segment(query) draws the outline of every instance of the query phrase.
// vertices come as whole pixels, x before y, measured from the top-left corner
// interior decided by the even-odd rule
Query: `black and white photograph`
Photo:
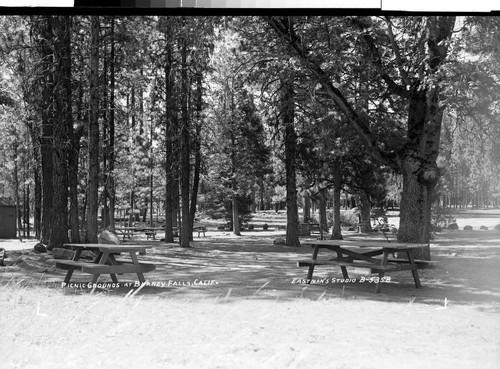
[[[500,17],[484,12],[398,12],[392,10],[297,8],[238,11],[185,11],[138,7],[134,8],[15,8],[0,8],[0,358],[2,368],[273,368],[307,369],[500,368]]]

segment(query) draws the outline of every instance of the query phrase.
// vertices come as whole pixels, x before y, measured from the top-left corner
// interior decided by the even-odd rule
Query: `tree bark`
[[[54,125],[53,176],[53,180],[52,227],[50,238],[49,248],[59,248],[68,242],[68,172],[67,161],[69,148],[68,145],[68,127],[72,122],[71,99],[71,76],[70,21],[69,16],[56,16],[53,21],[53,33],[55,37],[54,44],[54,60],[55,64],[54,79],[54,91],[52,95],[54,99]]]
[[[299,220],[298,214],[296,176],[296,154],[297,138],[294,123],[294,113],[295,109],[294,92],[292,81],[284,81],[283,86],[283,121],[285,133],[285,160],[286,182],[286,196],[287,216],[286,245],[291,246],[300,246],[298,230]]]
[[[52,16],[44,16],[40,21],[40,35],[42,39],[40,50],[43,62],[42,63],[44,71],[43,84],[41,100],[41,116],[42,120],[41,137],[41,180],[42,196],[41,229],[41,242],[50,248],[50,235],[52,227],[53,182],[53,152],[54,148],[53,141],[53,107],[52,103],[53,83],[54,83],[52,70],[53,66],[53,51],[51,45],[53,41],[52,28]]]
[[[33,146],[33,158],[34,166],[33,170],[34,180],[34,226],[33,224],[36,239],[41,239],[41,225],[42,203],[42,195],[41,172],[41,155],[40,148],[41,138],[40,134],[41,132],[39,127],[34,123],[32,119],[29,119],[28,123],[28,127],[31,141]]]
[[[360,221],[364,223],[365,225],[365,232],[370,232],[371,230],[370,216],[371,212],[371,206],[369,196],[363,191],[359,194],[360,198],[359,211],[360,217]]]
[[[309,223],[311,219],[311,200],[309,190],[306,190],[304,193],[303,199],[304,203],[303,214],[303,223]]]
[[[167,38],[165,68],[165,103],[166,107],[165,132],[165,174],[166,178],[165,191],[165,241],[168,243],[174,243],[174,237],[173,226],[175,222],[176,216],[174,201],[175,183],[174,157],[173,142],[176,135],[175,106],[175,100],[173,91],[174,83],[174,75],[172,65],[172,39],[170,26],[166,25],[165,38]]]
[[[99,82],[98,78],[99,68],[99,16],[91,16],[91,34],[90,57],[90,105],[89,128],[89,163],[88,186],[87,214],[86,219],[87,223],[86,228],[86,242],[91,243],[97,243],[98,231],[98,197],[99,175],[99,123],[98,119],[99,113]]]
[[[233,234],[239,236],[241,235],[239,217],[239,213],[237,197],[237,187],[235,179],[233,177],[232,182],[232,195],[231,204],[232,216]]]
[[[333,163],[334,169],[333,197],[333,225],[332,230],[331,239],[343,239],[341,232],[341,222],[340,218],[341,200],[342,179],[341,174],[341,169],[339,161],[335,160]]]
[[[194,146],[195,155],[193,174],[193,184],[191,193],[190,210],[190,239],[193,240],[193,230],[196,213],[197,201],[200,178],[200,174],[202,158],[201,151],[201,138],[202,116],[203,103],[202,96],[202,76],[199,72],[196,77],[197,84],[196,95],[196,120]]]
[[[181,212],[182,220],[180,236],[180,247],[190,247],[190,208],[189,210],[190,195],[190,121],[188,113],[188,87],[187,64],[187,41],[185,35],[181,40],[181,97],[182,101],[181,106],[181,111],[182,123],[180,132],[181,138],[181,176],[180,180],[181,190]]]
[[[328,227],[327,216],[327,194],[326,189],[322,188],[319,192],[319,221],[322,231],[328,232],[329,231]]]
[[[115,228],[115,222],[114,215],[115,217],[116,199],[114,174],[115,158],[115,62],[115,35],[114,30],[115,22],[115,18],[113,15],[111,18],[110,41],[111,45],[110,56],[110,89],[109,112],[109,138],[108,149],[109,169],[107,185],[109,200],[109,227],[113,232]]]
[[[430,239],[431,207],[434,190],[441,174],[436,162],[439,151],[440,134],[442,121],[443,108],[439,106],[438,87],[433,87],[414,92],[410,101],[408,125],[408,137],[411,141],[404,154],[401,168],[403,180],[403,189],[400,212],[400,227],[398,231],[398,242],[428,243]],[[430,247],[415,252],[416,257],[426,260],[430,260]]]

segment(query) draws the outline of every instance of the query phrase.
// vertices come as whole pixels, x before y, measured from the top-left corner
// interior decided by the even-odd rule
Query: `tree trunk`
[[[52,72],[53,54],[51,47],[53,39],[52,30],[52,16],[44,16],[38,21],[39,37],[41,38],[40,45],[40,51],[44,73],[42,87],[42,92],[40,108],[41,110],[41,120],[42,124],[40,141],[41,167],[41,188],[42,192],[41,215],[41,242],[49,246],[50,234],[52,227],[53,180],[53,165],[52,161],[53,155],[53,128],[52,115],[53,107],[52,102],[53,76]]]
[[[201,73],[198,73],[196,79],[197,83],[196,98],[196,136],[194,142],[195,157],[193,179],[193,183],[191,195],[190,212],[190,238],[192,241],[193,235],[192,230],[193,230],[196,213],[197,201],[200,178],[201,163],[202,159],[201,150],[201,138],[202,116],[203,103],[202,96],[202,77]]]
[[[370,222],[371,206],[370,201],[368,196],[365,192],[361,192],[359,196],[360,196],[359,212],[360,216],[360,222],[364,223],[364,232],[368,232],[367,233],[372,231]]]
[[[20,241],[22,241],[22,233],[21,214],[20,210],[19,189],[19,175],[18,170],[19,172],[18,157],[18,151],[19,143],[17,137],[17,132],[15,132],[16,139],[14,145],[14,174],[13,172],[14,180],[14,193],[16,208],[16,218],[15,216],[16,221],[17,235]]]
[[[233,177],[232,184],[232,198],[231,202],[232,214],[232,218],[233,234],[240,236],[241,234],[240,230],[239,213],[237,197],[237,193],[236,182]]]
[[[335,160],[333,163],[334,167],[334,174],[333,197],[333,225],[332,230],[331,239],[343,239],[341,232],[341,221],[340,217],[341,199],[342,179],[341,174],[341,170],[339,161]]]
[[[49,245],[50,238],[50,234],[52,227],[53,182],[53,165],[52,161],[53,153],[52,130],[52,124],[48,120],[47,113],[43,113],[42,124],[41,151],[42,173],[42,204],[41,227],[41,242],[46,245]]]
[[[398,231],[398,241],[402,242],[423,243],[428,243],[430,239],[431,206],[434,189],[441,174],[436,164],[438,154],[443,110],[438,103],[439,90],[435,87],[414,92],[410,104],[408,123],[408,136],[411,142],[404,154],[401,167],[403,178],[403,189],[400,212],[400,227]],[[430,260],[430,248],[428,247],[416,253],[416,257],[426,260]]]
[[[259,210],[263,211],[264,209],[265,211],[265,206],[264,202],[265,192],[264,178],[262,176],[259,180],[260,196]]]
[[[286,181],[286,194],[287,217],[286,240],[286,245],[291,246],[300,246],[298,228],[299,222],[297,200],[296,171],[296,154],[297,138],[294,125],[294,96],[293,85],[289,80],[284,82],[283,106],[284,110],[283,119],[285,134],[285,159]]]
[[[328,232],[327,211],[327,194],[326,189],[322,188],[319,192],[319,220],[320,226],[322,231]]]
[[[41,140],[40,133],[40,128],[35,125],[32,119],[29,119],[28,123],[28,127],[32,144],[33,150],[33,158],[34,166],[33,170],[34,182],[34,222],[33,226],[35,234],[35,239],[41,239],[41,220],[42,198],[41,171],[41,159],[40,144]]]
[[[114,217],[115,215],[116,199],[114,174],[115,158],[115,80],[115,48],[114,31],[115,19],[112,15],[111,20],[110,41],[111,45],[110,58],[110,90],[109,113],[109,140],[108,147],[109,169],[107,185],[107,189],[109,198],[109,227],[113,232],[115,228],[115,221]]]
[[[108,204],[109,196],[108,190],[109,170],[109,162],[108,158],[109,150],[109,119],[108,108],[109,104],[108,99],[108,70],[109,66],[108,59],[109,61],[107,45],[104,45],[102,58],[103,62],[103,70],[100,77],[100,83],[103,87],[100,99],[100,110],[99,108],[102,130],[102,142],[104,143],[101,158],[103,177],[103,184],[104,184],[99,203],[102,204],[101,212],[102,228],[107,229],[109,225],[109,208]]]
[[[53,96],[54,100],[54,112],[53,131],[54,139],[53,162],[53,189],[54,187],[52,208],[53,213],[52,218],[52,227],[49,246],[51,248],[61,248],[64,244],[68,242],[68,172],[67,161],[69,148],[68,145],[68,127],[72,122],[71,99],[71,76],[70,21],[69,16],[56,16],[53,21],[55,41],[54,42],[54,58],[55,66],[54,79],[55,83]]]
[[[99,68],[99,16],[91,16],[91,23],[90,72],[90,106],[89,129],[89,163],[87,213],[86,219],[87,223],[86,230],[86,242],[91,243],[97,243],[98,231],[98,198],[99,176],[99,123],[98,119],[99,113],[99,82],[98,78]]]
[[[417,174],[420,164],[408,156],[405,162],[403,170],[403,191],[400,209],[400,226],[398,232],[398,242],[429,243],[429,230],[427,227],[427,217],[430,217],[430,192],[433,191],[420,183]],[[425,260],[430,260],[430,247],[419,250],[417,258]]]
[[[181,112],[182,122],[180,134],[181,134],[181,175],[180,179],[181,191],[181,210],[182,220],[180,238],[180,247],[190,247],[190,221],[189,217],[190,188],[190,124],[188,112],[188,87],[187,64],[187,41],[185,35],[181,40],[181,99],[182,97]]]
[[[165,241],[168,243],[174,243],[174,236],[173,227],[176,217],[174,201],[175,183],[174,157],[173,142],[176,135],[175,106],[175,100],[173,91],[174,85],[174,74],[172,70],[172,45],[171,41],[170,27],[167,25],[165,33],[166,40],[167,38],[165,68],[165,103],[166,107],[165,132],[165,174],[166,178],[165,191]]]
[[[71,242],[76,243],[80,243],[80,224],[79,220],[78,197],[78,154],[79,138],[75,140],[74,134],[70,133],[70,140],[73,146],[69,148],[68,155],[68,170],[69,192],[69,201],[70,205],[69,212],[69,218],[71,234]],[[73,131],[72,125],[70,129],[70,132]]]
[[[311,219],[311,200],[309,191],[308,190],[304,192],[303,201],[304,201],[303,216],[303,223],[309,223]]]
[[[24,236],[30,238],[30,204],[29,206],[30,200],[30,187],[27,183],[24,187],[23,209],[23,214],[24,232],[25,230]],[[26,179],[25,182],[26,184]]]

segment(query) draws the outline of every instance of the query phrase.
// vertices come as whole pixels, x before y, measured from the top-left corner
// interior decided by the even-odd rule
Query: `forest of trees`
[[[179,227],[180,246],[189,248],[195,218],[201,213],[220,219],[226,218],[235,234],[240,234],[241,221],[253,211],[286,207],[287,217],[286,244],[299,246],[298,224],[310,220],[311,201],[320,211],[321,224],[326,225],[326,204],[333,204],[332,238],[341,238],[340,207],[347,203],[359,209],[361,220],[369,220],[371,208],[397,204],[400,208],[400,242],[428,242],[432,212],[435,207],[498,206],[500,202],[500,19],[493,17],[411,16],[198,17],[29,15],[0,17],[0,130],[0,197],[12,198],[19,207],[19,231],[32,225],[38,238],[51,249],[67,242],[96,242],[100,229],[114,229],[117,217],[133,216],[150,223],[164,219],[166,242],[174,241],[174,227]],[[299,219],[299,206],[305,219]]]

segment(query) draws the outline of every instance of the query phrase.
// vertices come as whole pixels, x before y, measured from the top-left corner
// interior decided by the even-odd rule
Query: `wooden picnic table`
[[[123,239],[124,241],[126,237],[129,239],[133,238],[134,232],[140,231],[140,228],[132,227],[115,227],[114,229],[116,233],[123,235]]]
[[[165,230],[165,227],[139,227],[138,230],[143,231],[146,235],[148,240],[150,238],[156,239],[156,235],[157,233]]]
[[[198,237],[199,239],[201,232],[203,235],[204,238],[206,236],[206,232],[207,230],[205,226],[197,226],[193,227],[193,232],[198,232]]]
[[[101,274],[109,274],[113,282],[118,283],[116,274],[132,273],[136,274],[141,283],[146,282],[143,273],[155,270],[156,264],[140,262],[137,257],[137,253],[145,250],[152,246],[142,245],[124,245],[102,244],[65,244],[64,247],[69,248],[76,251],[72,260],[56,260],[56,267],[67,270],[64,282],[67,285],[70,281],[74,270],[78,269],[85,273],[93,274],[92,285],[97,282]],[[83,250],[97,251],[97,256],[92,262],[80,261],[80,257]],[[118,259],[114,256],[121,254],[121,253],[128,254],[131,259]]]
[[[412,244],[372,240],[317,240],[309,243],[313,248],[312,259],[298,261],[296,266],[303,267],[309,267],[307,278],[308,284],[312,279],[314,268],[318,265],[325,265],[340,266],[344,279],[348,280],[349,278],[347,267],[364,268],[369,269],[372,273],[378,273],[379,281],[376,286],[375,292],[380,294],[382,284],[380,281],[385,275],[397,271],[411,270],[416,288],[420,288],[421,285],[417,269],[428,263],[422,260],[416,260],[411,251],[422,248],[427,246],[427,244]],[[325,259],[318,259],[318,253],[323,249],[336,252],[336,257]],[[405,253],[406,259],[388,258],[395,253]]]

